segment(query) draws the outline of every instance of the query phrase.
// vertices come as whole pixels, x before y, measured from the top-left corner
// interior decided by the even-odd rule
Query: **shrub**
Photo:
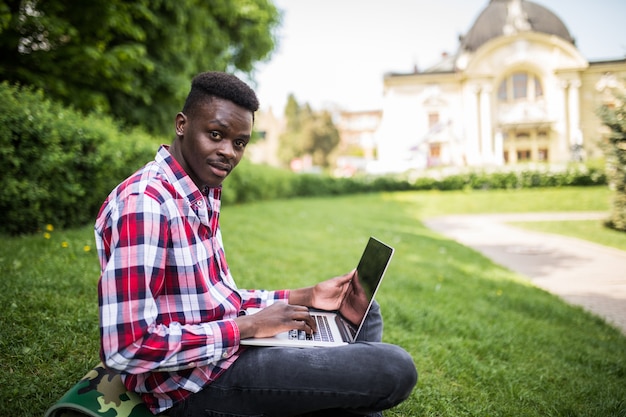
[[[93,220],[102,202],[110,190],[123,178],[138,167],[137,159],[146,160],[146,144],[151,141],[148,136],[134,131],[131,139],[127,139],[112,120],[97,114],[86,115],[46,99],[42,92],[26,87],[10,86],[7,82],[0,84],[0,169],[2,173],[0,181],[0,211],[4,216],[0,231],[12,234],[33,233],[47,223],[62,227],[79,226]],[[150,143],[150,156],[154,155],[154,144]]]
[[[161,141],[139,130],[123,131],[109,118],[96,114],[85,115],[46,99],[42,92],[27,88],[13,87],[4,82],[0,88],[0,211],[4,216],[0,232],[15,234],[35,232],[48,223],[62,228],[79,226],[93,222],[102,202],[115,186],[133,172],[152,159]],[[225,182],[223,201],[227,204],[244,203],[262,200],[297,197],[339,195],[369,192],[417,190],[504,189],[530,187],[606,184],[607,178],[602,169],[573,167],[560,173],[543,170],[506,171],[489,173],[481,171],[459,173],[438,178],[423,176],[412,178],[395,175],[340,178],[314,174],[295,174],[286,170],[253,164],[244,159]]]
[[[294,192],[293,174],[288,171],[264,165],[255,165],[243,159],[236,168],[225,181],[222,199],[224,203],[245,203],[255,201],[284,198],[292,196]]]
[[[602,106],[598,112],[604,124],[610,128],[611,132],[604,146],[607,159],[607,172],[610,179],[611,187],[615,190],[608,225],[618,230],[626,231],[626,93],[618,91],[613,91],[618,105],[613,108],[608,106]]]

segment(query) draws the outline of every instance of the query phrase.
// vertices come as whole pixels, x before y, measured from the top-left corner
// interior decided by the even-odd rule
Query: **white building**
[[[387,74],[384,78],[384,94],[382,119],[376,135],[379,163],[397,170],[438,166],[498,166],[523,162],[546,162],[559,164],[576,159],[597,157],[600,153],[598,146],[602,133],[602,125],[596,114],[597,107],[613,98],[607,91],[607,86],[618,84],[626,77],[626,59],[589,63],[578,50],[565,24],[553,12],[534,2],[521,0],[491,0],[478,17],[466,35],[462,35],[457,53],[442,56],[441,62],[422,72]]]

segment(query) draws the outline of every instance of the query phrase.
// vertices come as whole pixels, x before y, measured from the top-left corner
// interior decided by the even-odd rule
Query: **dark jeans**
[[[276,417],[301,415],[314,416],[348,416],[373,414],[392,407],[405,400],[410,394],[417,381],[417,373],[411,356],[400,347],[380,342],[382,337],[382,319],[378,305],[374,303],[357,343],[339,347],[306,349],[277,347],[248,348],[227,371],[214,382],[168,411],[169,417],[188,417],[211,416],[215,417],[266,416]]]

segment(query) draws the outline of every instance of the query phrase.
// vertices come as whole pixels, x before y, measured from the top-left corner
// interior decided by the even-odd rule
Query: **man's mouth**
[[[209,165],[211,169],[215,175],[221,177],[225,177],[229,174],[232,169],[231,165],[226,163],[214,162],[210,162]]]

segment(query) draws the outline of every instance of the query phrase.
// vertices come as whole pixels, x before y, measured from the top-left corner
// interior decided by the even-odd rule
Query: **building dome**
[[[461,38],[461,50],[468,51],[475,51],[486,42],[497,37],[522,32],[533,31],[557,36],[570,43],[575,44],[566,26],[558,16],[548,9],[531,1],[519,0],[490,0],[489,4],[480,14],[466,35]]]

